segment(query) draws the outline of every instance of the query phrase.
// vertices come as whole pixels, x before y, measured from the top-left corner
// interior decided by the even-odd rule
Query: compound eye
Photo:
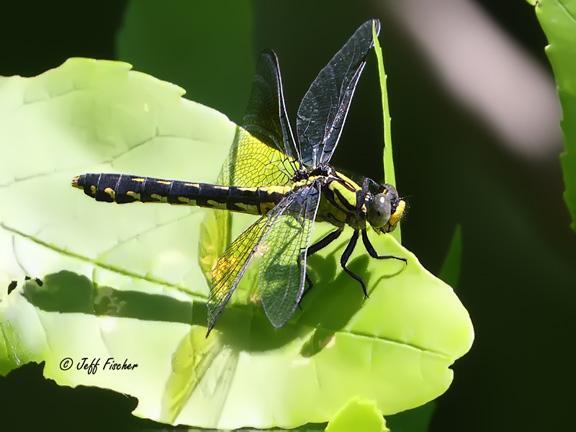
[[[388,197],[383,193],[375,195],[369,206],[368,211],[368,220],[374,228],[380,228],[384,226],[388,221],[390,217],[391,213],[391,203]]]

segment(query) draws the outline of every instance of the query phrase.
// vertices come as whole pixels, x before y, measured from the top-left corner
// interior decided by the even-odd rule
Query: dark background
[[[410,211],[403,227],[403,242],[433,273],[438,271],[457,223],[462,226],[463,248],[461,280],[456,290],[475,323],[476,339],[471,352],[454,364],[455,380],[449,391],[438,399],[429,431],[522,431],[567,430],[573,422],[574,355],[576,267],[576,235],[569,230],[569,216],[562,200],[563,184],[556,150],[537,158],[526,158],[509,149],[504,138],[457,101],[404,26],[377,1],[281,1],[257,0],[234,5],[232,0],[211,2],[188,1],[154,2],[165,9],[159,13],[147,6],[139,9],[130,2],[117,0],[94,3],[50,2],[23,2],[4,11],[0,32],[0,75],[35,75],[61,64],[66,58],[76,56],[127,60],[137,69],[184,86],[190,98],[214,107],[238,121],[248,95],[253,60],[260,49],[272,46],[280,55],[289,112],[293,115],[308,84],[335,51],[361,22],[373,16],[381,19],[383,26],[381,37],[389,79],[398,189],[410,202]],[[136,400],[106,390],[61,388],[42,378],[41,366],[27,365],[0,379],[0,424],[84,429],[88,427],[135,431],[160,425],[130,416]],[[334,160],[336,165],[376,178],[381,178],[381,157],[382,129],[375,63],[372,58],[362,79]],[[546,41],[530,6],[524,1],[476,1],[477,5],[543,69],[551,74],[543,51]],[[128,16],[141,26],[139,38],[125,34],[116,39]]]

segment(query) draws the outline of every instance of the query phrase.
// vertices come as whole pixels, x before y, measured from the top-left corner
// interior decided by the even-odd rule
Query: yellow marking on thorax
[[[95,195],[97,191],[97,189],[95,185],[91,185],[90,188],[91,195]]]
[[[104,189],[104,193],[105,193],[110,196],[112,200],[115,200],[115,194],[116,196],[115,190],[109,187]]]
[[[319,212],[319,218],[327,221],[337,226],[342,226],[349,223],[353,217],[353,212],[349,207],[355,208],[356,204],[356,192],[349,189],[344,185],[334,180],[329,187],[332,192],[333,201],[329,200],[324,194],[322,197]],[[352,185],[356,184],[350,180]]]
[[[346,213],[350,212],[350,209],[348,207],[356,208],[356,191],[352,191],[347,188],[341,184],[336,182],[332,182],[330,186],[333,191],[334,200],[339,208]]]
[[[349,185],[352,189],[356,190],[360,190],[361,188],[361,186],[359,185],[354,181],[345,175],[339,172],[336,172],[336,175],[342,180]]]
[[[317,178],[318,180],[318,176],[311,176],[306,179],[304,179],[294,183],[292,186],[292,188],[288,187],[288,189],[297,188],[309,185],[313,183]],[[276,187],[268,187],[265,189],[272,190]],[[286,190],[282,187],[279,187],[279,189],[284,190]]]
[[[160,194],[151,194],[150,197],[155,200],[162,202],[167,202],[167,197],[159,195]]]
[[[341,207],[336,206],[326,198],[322,195],[320,206],[318,213],[319,218],[326,219],[328,222],[342,225],[346,224],[347,220],[347,213],[340,208]]]
[[[139,201],[141,198],[141,194],[133,191],[127,191],[126,194],[128,196],[134,198],[134,199]]]

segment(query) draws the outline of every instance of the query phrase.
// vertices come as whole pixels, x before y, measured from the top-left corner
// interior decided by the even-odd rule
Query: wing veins
[[[370,20],[361,25],[316,77],[301,102],[297,115],[297,130],[301,156],[303,164],[315,166],[329,161],[337,145],[358,80],[364,68],[365,63],[364,59],[373,45],[372,28],[375,24],[378,33],[380,27],[378,21]]]
[[[236,238],[217,261],[212,271],[212,286],[208,302],[208,332],[212,329],[218,317],[236,289],[259,248],[265,240],[270,229],[278,218],[283,214],[296,197],[293,193],[287,196],[266,215],[261,217]],[[240,249],[239,257],[234,253]]]

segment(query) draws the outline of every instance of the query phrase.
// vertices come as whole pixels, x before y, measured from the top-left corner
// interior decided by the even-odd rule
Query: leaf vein
[[[99,261],[80,254],[57,246],[40,239],[35,236],[22,232],[15,228],[9,226],[2,222],[0,222],[0,227],[9,232],[18,236],[26,239],[62,255],[82,261],[90,263],[100,268],[119,274],[136,279],[144,280],[178,290],[196,299],[205,299],[205,296],[198,293],[191,293],[186,286],[174,284],[162,279],[148,275],[144,276],[135,272],[124,269],[120,267],[105,263]]]

